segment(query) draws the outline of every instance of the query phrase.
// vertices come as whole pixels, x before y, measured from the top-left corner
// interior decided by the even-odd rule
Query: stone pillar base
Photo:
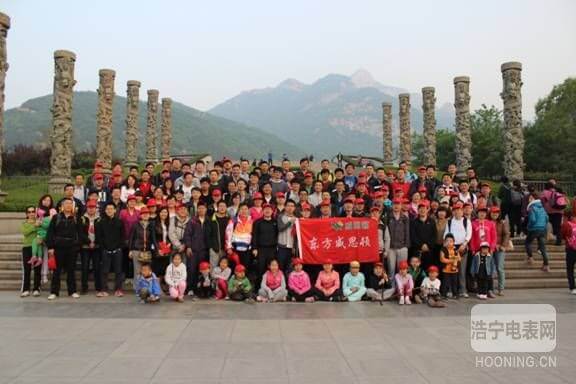
[[[4,203],[6,198],[8,194],[5,192],[0,190],[0,204],[3,204]]]
[[[155,164],[158,164],[158,159],[146,159],[145,162],[147,163],[151,162]]]
[[[48,189],[50,194],[57,194],[62,195],[63,193],[64,186],[69,183],[71,183],[71,179],[64,177],[51,177],[49,181],[48,182]]]
[[[130,169],[129,168],[134,166],[138,167],[138,163],[136,162],[131,162],[130,161],[122,163],[124,164],[124,168]]]
[[[394,162],[392,161],[384,161],[382,164],[383,166],[388,167],[394,166]]]

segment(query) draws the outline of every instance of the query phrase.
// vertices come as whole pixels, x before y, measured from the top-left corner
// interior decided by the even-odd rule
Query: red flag
[[[343,264],[356,260],[360,262],[374,262],[379,261],[378,223],[370,218],[330,218],[328,219],[298,219],[296,225],[299,253],[305,264],[322,264],[326,262],[337,264]]]

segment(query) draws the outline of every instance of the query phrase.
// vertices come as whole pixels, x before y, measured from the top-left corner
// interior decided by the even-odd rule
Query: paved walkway
[[[476,355],[469,346],[469,309],[479,301],[471,299],[451,302],[447,309],[432,309],[422,305],[402,306],[388,302],[381,306],[374,303],[254,304],[214,302],[175,303],[165,302],[156,305],[136,304],[132,297],[102,299],[83,297],[77,301],[64,297],[53,303],[33,298],[22,300],[9,292],[0,292],[0,384],[9,383],[171,383],[257,383],[267,384],[284,383],[347,383],[459,383],[519,383],[526,384],[575,383],[576,376],[576,296],[570,296],[565,290],[507,291],[507,296],[491,301],[495,303],[548,303],[554,305],[558,313],[558,343],[551,355],[557,358],[557,368],[475,368]]]

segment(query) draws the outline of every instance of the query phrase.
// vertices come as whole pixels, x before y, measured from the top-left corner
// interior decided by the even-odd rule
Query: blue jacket
[[[138,276],[136,284],[136,294],[138,295],[141,290],[145,288],[149,291],[151,295],[160,296],[161,290],[158,278],[156,276],[153,272],[150,277],[146,278],[141,275]]]
[[[474,276],[478,274],[480,266],[480,252],[478,252],[473,256],[471,270],[471,274]],[[488,276],[492,276],[493,272],[496,270],[495,261],[493,255],[487,257],[486,264],[486,271]]]
[[[547,229],[548,219],[548,215],[545,210],[540,200],[537,199],[528,204],[527,208],[528,214],[527,231],[544,231]]]

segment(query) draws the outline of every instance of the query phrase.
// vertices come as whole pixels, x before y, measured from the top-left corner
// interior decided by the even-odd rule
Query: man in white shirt
[[[189,202],[191,198],[192,189],[194,188],[193,182],[193,178],[192,173],[188,172],[183,175],[184,179],[183,178],[183,183],[180,188],[183,192],[184,193],[183,202],[185,204]]]
[[[459,202],[453,206],[453,216],[447,223],[444,235],[451,233],[454,237],[455,248],[460,254],[462,258],[459,273],[459,293],[461,297],[469,297],[466,287],[466,283],[468,251],[468,244],[472,236],[472,223],[463,216],[463,204]]]
[[[73,197],[77,199],[84,204],[86,203],[87,189],[85,186],[84,178],[82,174],[77,174],[75,178],[74,190]]]

